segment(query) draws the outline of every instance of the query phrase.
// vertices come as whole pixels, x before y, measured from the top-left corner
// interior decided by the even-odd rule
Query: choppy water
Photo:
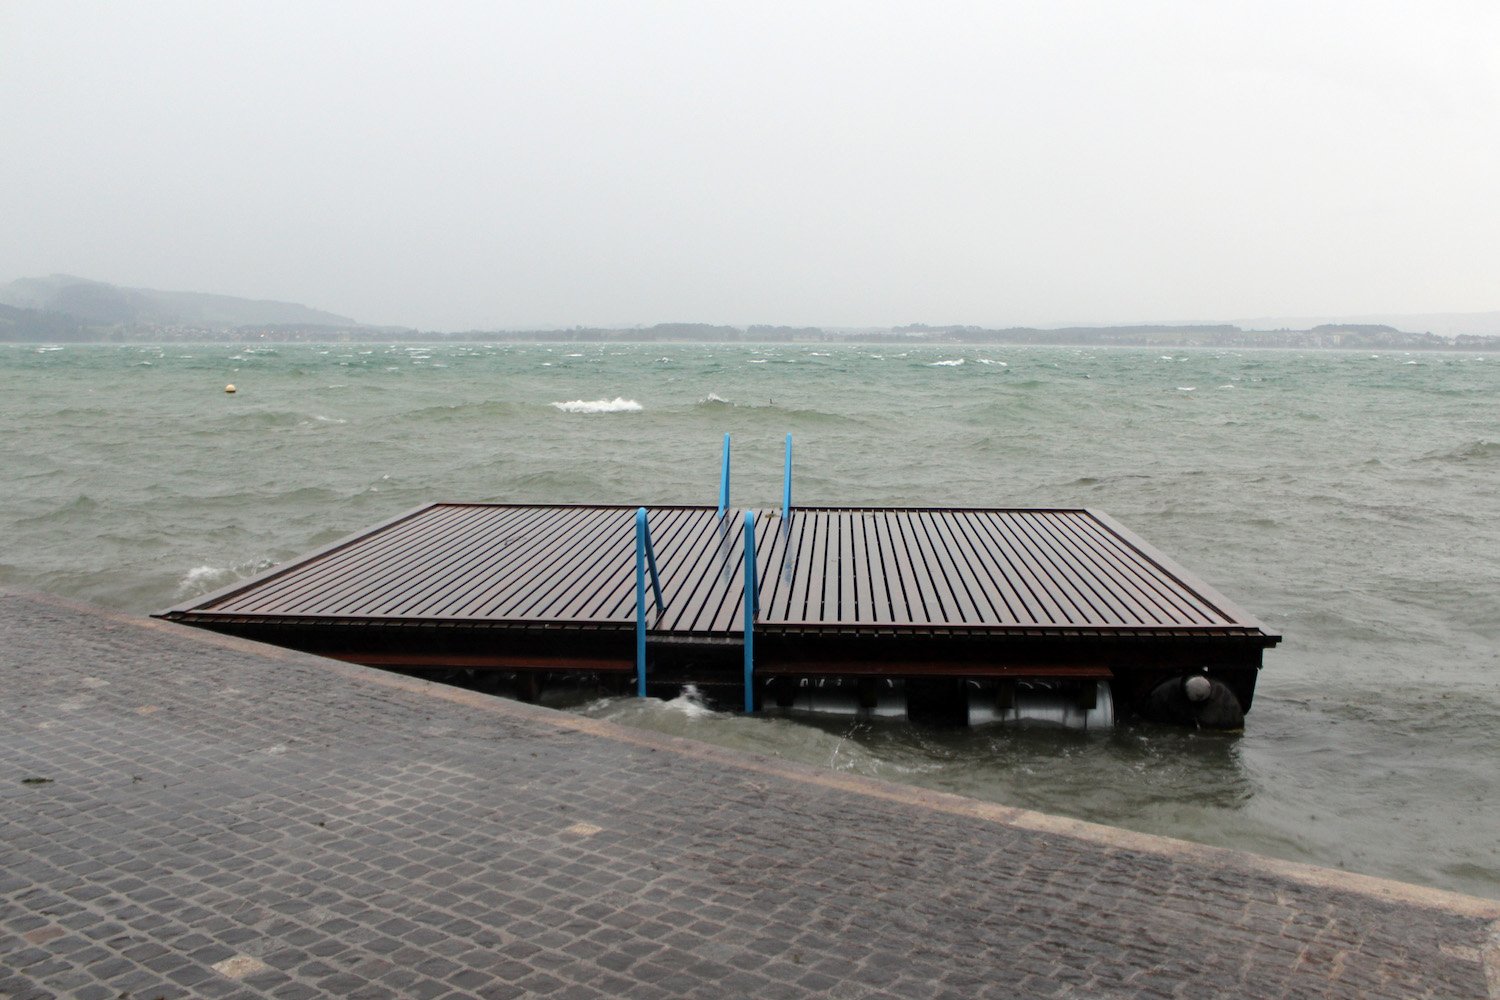
[[[621,721],[839,768],[1149,831],[1500,897],[1500,355],[1204,351],[657,345],[534,346],[0,346],[0,584],[44,589],[139,613],[164,608],[430,500],[713,502],[721,434],[735,433],[735,502],[779,505],[783,434],[796,435],[798,503],[1088,505],[1115,515],[1287,636],[1268,655],[1245,735],[1230,738],[1128,726],[1103,735],[998,728],[957,733],[713,714],[690,701],[590,703],[579,709]]]

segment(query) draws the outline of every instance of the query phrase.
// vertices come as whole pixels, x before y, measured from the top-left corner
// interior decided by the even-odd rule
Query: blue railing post
[[[745,561],[744,590],[744,709],[747,714],[754,712],[753,663],[753,623],[758,610],[758,591],[755,550],[755,515],[753,511],[746,511],[744,521],[744,557]]]
[[[722,518],[729,507],[730,485],[730,461],[731,437],[730,433],[725,433],[724,438],[718,511],[718,515]]]
[[[646,602],[645,579],[648,565],[650,573],[653,594],[658,612],[664,606],[649,528],[646,508],[640,507],[636,516],[636,640],[637,696],[646,697]]]
[[[792,484],[792,471],[793,437],[789,432],[786,437],[785,463],[782,517],[784,525],[788,517],[791,506]]]

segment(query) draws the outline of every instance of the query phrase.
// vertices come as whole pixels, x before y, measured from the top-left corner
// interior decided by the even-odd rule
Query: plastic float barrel
[[[907,710],[905,693],[898,681],[880,681],[873,691],[861,691],[858,682],[836,679],[803,679],[797,686],[788,711],[847,718],[906,720]]]
[[[1105,729],[1114,725],[1115,715],[1110,685],[1106,680],[1090,682],[1096,685],[1092,707],[1086,707],[1087,700],[1076,686],[1046,681],[1017,681],[1007,705],[996,697],[993,690],[974,688],[969,693],[969,724],[974,725],[997,723],[1028,723],[1050,725],[1077,730]]]

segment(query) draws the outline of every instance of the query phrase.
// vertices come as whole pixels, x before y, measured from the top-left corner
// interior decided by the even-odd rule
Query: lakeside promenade
[[[1159,838],[749,755],[39,595],[0,592],[0,996],[107,998],[240,997],[840,997],[1500,997],[1500,903]]]

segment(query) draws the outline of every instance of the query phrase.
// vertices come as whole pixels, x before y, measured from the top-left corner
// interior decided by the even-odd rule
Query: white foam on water
[[[976,363],[986,365],[997,365],[1003,367],[1008,367],[1008,362],[984,358],[975,358]]]
[[[684,686],[677,696],[663,703],[664,708],[678,712],[690,718],[701,718],[710,717],[716,714],[713,710],[708,707],[702,695],[695,685],[689,684]]]
[[[768,363],[768,359],[751,359],[746,363],[753,364],[764,364]]]
[[[727,405],[731,402],[715,393],[711,392],[699,400],[699,404],[723,404]]]
[[[613,400],[591,400],[555,401],[551,405],[564,412],[589,414],[623,412],[640,412],[645,408],[635,400],[617,397]]]
[[[928,367],[953,367],[965,365],[966,361],[962,358],[951,359],[932,362],[927,364]]]
[[[580,358],[585,356],[581,353],[570,353],[563,356],[569,358]]]
[[[1196,387],[1190,386],[1177,386],[1178,391],[1187,392],[1191,392],[1196,391]]]

